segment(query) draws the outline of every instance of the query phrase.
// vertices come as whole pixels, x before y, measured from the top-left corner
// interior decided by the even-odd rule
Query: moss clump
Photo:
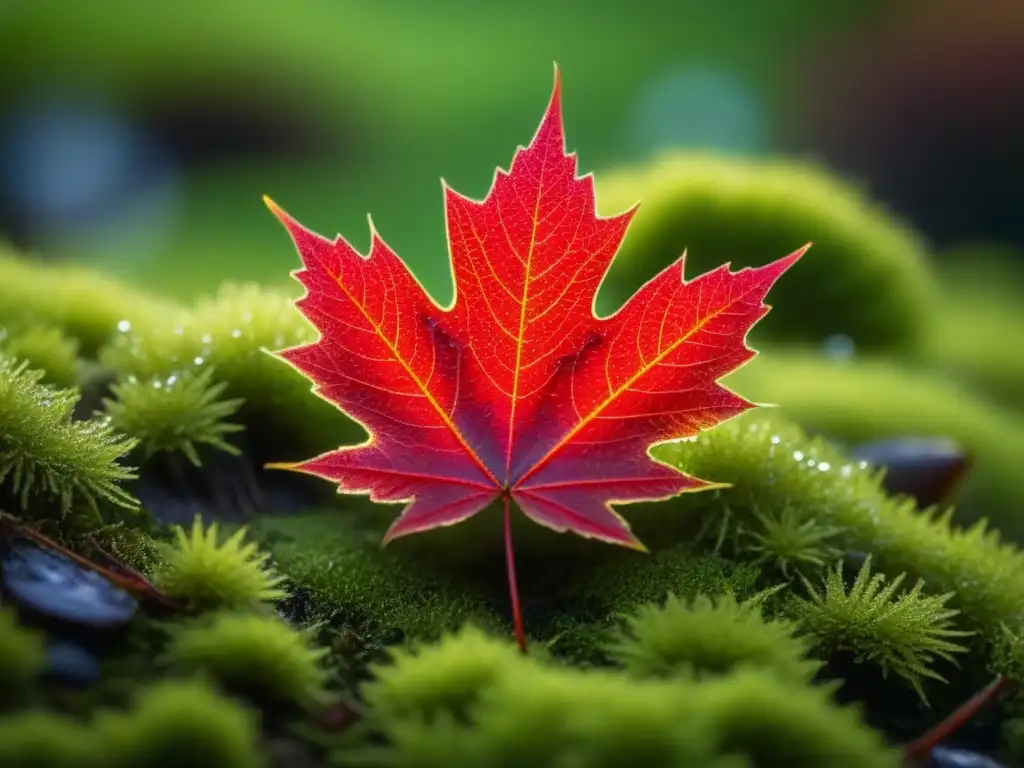
[[[312,649],[306,637],[277,618],[243,613],[218,613],[186,625],[176,631],[167,652],[166,661],[174,667],[204,674],[228,689],[270,706],[288,705],[310,708],[325,703],[328,674],[323,665],[326,649]]]
[[[776,571],[786,580],[806,570],[823,569],[828,561],[834,560],[839,554],[831,542],[843,530],[835,526],[826,525],[814,518],[802,518],[792,506],[783,506],[781,510],[774,514],[753,510],[754,523],[742,529],[747,538],[741,546],[744,551],[754,556],[754,563]]]
[[[795,637],[796,625],[783,621],[764,620],[758,600],[738,601],[729,593],[716,598],[700,595],[686,602],[670,594],[664,605],[651,604],[641,608],[627,619],[627,629],[609,649],[612,657],[631,674],[640,677],[666,677],[695,674],[702,677],[727,673],[741,666],[750,666],[769,671],[784,680],[799,684],[809,682],[822,664],[807,659],[809,644]]]
[[[183,766],[216,766],[220,768],[263,768],[266,764],[258,743],[259,723],[256,714],[243,706],[216,693],[206,683],[196,680],[158,682],[140,693],[132,710],[126,714],[104,714],[97,718],[92,730],[97,762],[80,761],[77,766],[102,765],[112,768],[179,768]]]
[[[832,706],[825,691],[785,682],[751,670],[700,682],[690,679],[642,680],[603,670],[582,671],[545,664],[518,655],[510,643],[484,637],[477,631],[465,630],[443,639],[438,645],[396,654],[392,666],[377,668],[377,679],[364,686],[370,731],[385,737],[386,747],[344,751],[337,756],[342,764],[354,758],[378,759],[372,764],[406,766],[573,764],[582,768],[623,765],[672,766],[684,765],[729,766],[745,764],[744,758],[768,764],[827,768],[899,766],[898,755],[884,747],[876,734],[859,722],[856,713]]]
[[[505,640],[494,637],[471,625],[465,625],[455,632],[445,634],[439,642],[394,650],[390,654],[387,662],[374,665],[371,671],[375,679],[363,686],[363,697],[377,717],[397,720],[410,719],[432,723],[444,712],[463,720],[478,702],[482,693],[492,685],[499,676],[517,668],[525,663],[515,646]]]
[[[911,350],[917,346],[938,294],[919,237],[853,188],[813,165],[789,162],[668,154],[644,168],[602,175],[599,181],[599,206],[604,213],[618,212],[642,200],[627,237],[606,282],[608,297],[620,300],[631,294],[642,282],[686,252],[686,274],[692,277],[730,260],[736,267],[760,265],[781,257],[812,241],[814,248],[772,292],[774,309],[759,325],[754,334],[768,338],[816,344],[835,334],[848,335],[862,348]]]
[[[899,592],[905,573],[887,581],[883,574],[871,574],[869,556],[847,592],[841,564],[829,574],[822,592],[804,580],[811,599],[801,601],[799,612],[803,624],[817,640],[818,647],[830,653],[847,652],[854,654],[856,662],[866,662],[879,666],[883,677],[892,672],[908,681],[923,701],[928,701],[922,686],[923,677],[947,682],[933,667],[938,659],[954,662],[954,655],[966,652],[967,648],[952,641],[974,633],[952,629],[952,620],[960,612],[945,607],[953,593],[926,596],[921,594],[924,582],[919,580],[910,591]]]
[[[208,368],[200,372],[187,371],[179,376],[173,374],[166,379],[140,380],[132,376],[114,383],[111,388],[114,398],[104,398],[103,405],[115,428],[140,442],[147,458],[161,452],[181,452],[196,466],[202,465],[196,446],[205,446],[234,455],[240,455],[239,449],[224,440],[229,434],[243,430],[244,426],[225,421],[242,406],[242,399],[220,399],[227,384],[212,382],[213,368]]]
[[[46,655],[42,639],[36,633],[17,625],[14,613],[8,609],[0,607],[0,710],[22,704],[30,697],[33,684],[46,666]]]
[[[216,369],[215,380],[226,384],[224,395],[245,400],[238,416],[255,436],[275,445],[274,459],[283,461],[280,444],[284,443],[299,456],[310,450],[319,451],[359,438],[364,432],[332,406],[311,395],[308,381],[287,365],[267,354],[267,350],[277,350],[313,340],[313,332],[287,295],[255,286],[226,284],[214,297],[200,299],[191,310],[170,315],[161,323],[117,334],[100,353],[100,360],[122,375],[150,381],[190,375],[208,366]]]
[[[87,768],[91,765],[114,765],[106,761],[90,762],[96,755],[92,735],[80,724],[74,721],[46,713],[26,711],[0,718],[0,768]]]
[[[255,542],[245,542],[247,530],[241,528],[224,541],[219,541],[219,528],[216,522],[205,527],[200,517],[196,515],[190,532],[186,532],[181,526],[173,526],[174,544],[159,543],[163,561],[153,571],[153,581],[167,595],[186,600],[193,609],[236,608],[283,599],[287,594],[280,588],[284,580],[268,564],[269,555],[259,551]]]
[[[78,342],[56,327],[40,325],[33,325],[26,328],[6,328],[0,325],[0,353],[7,357],[27,361],[34,369],[45,371],[41,382],[63,388],[73,387],[77,383],[78,371]]]
[[[890,436],[941,437],[956,440],[974,459],[972,470],[957,496],[958,517],[965,520],[985,516],[997,524],[1006,536],[1024,541],[1024,487],[1019,481],[1019,469],[1024,463],[1024,417],[979,398],[965,388],[940,377],[900,367],[880,360],[862,360],[853,365],[777,350],[770,355],[762,356],[729,378],[728,384],[756,401],[781,404],[777,413],[831,439],[854,443]]]
[[[39,324],[62,329],[65,334],[78,341],[83,356],[94,357],[99,349],[120,327],[144,325],[149,322],[157,322],[166,313],[175,311],[169,303],[89,269],[74,266],[45,264],[24,259],[0,248],[0,325],[14,325]]]
[[[136,477],[132,470],[117,463],[135,446],[135,441],[116,434],[108,422],[101,420],[72,420],[72,413],[79,396],[76,390],[61,390],[41,384],[42,372],[29,369],[26,363],[0,356],[0,480],[12,496],[11,502],[17,511],[39,516],[38,504],[55,506],[59,514],[66,514],[74,504],[81,502],[97,513],[100,500],[134,510],[138,503],[119,483]]]

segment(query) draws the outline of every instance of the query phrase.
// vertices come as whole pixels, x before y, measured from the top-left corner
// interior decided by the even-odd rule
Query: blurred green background
[[[451,298],[440,177],[465,195],[483,196],[497,166],[507,167],[516,146],[529,142],[551,91],[553,61],[562,69],[568,147],[578,152],[582,171],[595,171],[600,212],[611,213],[641,199],[642,207],[603,295],[606,310],[687,247],[690,275],[721,263],[762,264],[813,240],[817,246],[778,286],[760,345],[771,353],[743,372],[746,394],[772,402],[806,425],[850,441],[911,434],[953,436],[977,457],[976,510],[1019,519],[1024,497],[1017,469],[1024,460],[1024,260],[1024,2],[996,0],[670,0],[521,2],[293,0],[289,3],[200,0],[135,4],[117,0],[5,0],[0,6],[0,237],[35,261],[88,264],[151,292],[190,302],[228,279],[296,289],[288,274],[299,263],[285,233],[260,202],[265,192],[308,226],[326,235],[342,233],[361,250],[368,244],[367,216],[442,303]],[[31,280],[29,273],[0,272],[0,301],[15,305]],[[60,283],[61,299],[88,306],[67,277]],[[46,287],[25,304],[45,304]]]
[[[957,46],[988,51],[994,34],[1006,32],[1004,2],[976,2],[968,19],[946,0],[775,0],[521,1],[513,4],[459,0],[373,2],[193,0],[157,4],[102,0],[71,4],[58,0],[6,0],[0,7],[0,104],[3,176],[0,227],[18,246],[47,255],[73,256],[183,297],[211,289],[224,278],[282,282],[295,261],[285,239],[259,200],[267,192],[304,222],[327,235],[341,231],[358,246],[367,243],[366,214],[441,299],[449,294],[439,177],[466,194],[483,195],[496,165],[506,166],[516,145],[529,141],[549,93],[553,60],[563,69],[568,139],[587,171],[643,159],[665,146],[819,157],[858,181],[879,187],[908,218],[944,222],[966,204],[982,211],[943,239],[1024,238],[1019,213],[999,219],[1021,170],[1018,132],[1014,167],[1003,154],[968,192],[942,176],[963,160],[944,144],[930,164],[920,153],[975,122],[967,164],[975,175],[1002,118],[988,111],[985,125],[970,114],[950,114],[955,100],[923,75],[950,58],[991,89],[990,101],[1020,118],[1020,94],[990,70],[1012,70],[1022,59],[987,64],[958,55]],[[899,147],[884,138],[916,132],[913,150],[882,162]],[[894,77],[917,89],[892,107]]]

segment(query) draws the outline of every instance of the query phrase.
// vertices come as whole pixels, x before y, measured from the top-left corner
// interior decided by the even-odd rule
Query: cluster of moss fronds
[[[217,608],[244,608],[285,598],[286,594],[281,588],[283,580],[268,563],[268,554],[259,552],[255,543],[245,541],[247,530],[242,527],[222,542],[217,522],[206,525],[197,515],[189,532],[179,526],[173,526],[174,543],[161,543],[162,562],[154,569],[153,580],[166,595],[185,600],[192,609],[202,610]]]
[[[738,601],[730,592],[715,599],[703,594],[684,602],[671,593],[664,605],[647,604],[630,616],[621,637],[612,643],[610,648],[612,657],[631,674],[640,677],[669,677],[690,674],[701,676],[723,674],[741,666],[751,666],[774,673],[782,680],[798,684],[810,682],[821,665],[807,658],[809,643],[796,636],[797,625],[783,620],[765,621],[762,617],[760,604],[764,597]]]
[[[178,375],[173,374],[164,379],[141,380],[133,376],[114,383],[111,388],[113,396],[102,401],[114,427],[123,433],[140,441],[147,459],[158,452],[181,452],[196,466],[202,465],[196,445],[207,446],[236,456],[241,452],[224,438],[245,428],[241,425],[225,421],[243,404],[241,399],[220,399],[226,383],[212,383],[213,368],[208,368],[198,373],[190,370]]]
[[[98,513],[100,500],[130,508],[137,507],[137,502],[120,484],[136,475],[118,462],[136,445],[134,441],[116,434],[107,420],[74,420],[71,416],[79,398],[76,390],[62,390],[40,383],[43,372],[30,369],[27,363],[0,355],[0,478],[9,512],[31,514],[39,508],[54,508],[64,515],[79,501]]]
[[[390,663],[375,666],[375,677],[363,690],[368,709],[367,731],[384,736],[386,747],[360,745],[341,751],[339,762],[356,759],[372,765],[414,766],[483,765],[541,765],[620,766],[732,765],[744,759],[780,765],[831,768],[900,765],[898,754],[884,745],[876,733],[861,723],[856,712],[830,703],[828,689],[783,680],[770,673],[749,666],[699,680],[685,674],[664,679],[635,679],[623,673],[603,670],[582,671],[522,657],[508,641],[497,640],[469,627],[432,645],[394,653]]]

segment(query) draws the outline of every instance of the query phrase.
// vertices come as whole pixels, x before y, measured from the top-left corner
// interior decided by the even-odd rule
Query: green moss
[[[570,764],[587,768],[632,764],[650,766],[740,766],[752,759],[764,764],[826,768],[899,765],[898,756],[883,746],[877,735],[860,723],[855,712],[834,707],[826,692],[750,671],[726,675],[709,682],[642,680],[607,671],[579,671],[519,657],[510,643],[487,638],[469,629],[445,638],[439,645],[396,655],[394,666],[377,669],[378,678],[365,687],[370,729],[386,738],[387,747],[358,751],[356,757],[376,754],[381,764],[401,766],[492,765],[516,766]]]
[[[382,551],[379,541],[388,519],[380,510],[338,512],[254,521],[253,532],[272,553],[281,572],[305,595],[303,614],[311,621],[326,621],[342,647],[351,642],[360,650],[348,660],[357,665],[375,656],[375,649],[403,639],[415,641],[433,640],[467,622],[510,635],[511,627],[499,515],[486,513],[461,525],[395,542]],[[522,575],[519,584],[527,630],[535,643],[549,645],[556,655],[579,664],[606,664],[605,641],[624,616],[647,602],[663,600],[669,590],[685,597],[730,591],[742,598],[755,592],[759,568],[692,551],[685,543],[648,555],[604,546],[572,536],[556,534],[517,517],[513,525],[518,569]]]
[[[701,676],[725,674],[740,666],[750,666],[770,671],[784,681],[808,683],[821,665],[806,658],[809,644],[795,637],[796,626],[789,622],[763,619],[758,601],[739,602],[730,593],[714,599],[702,595],[685,602],[670,594],[664,605],[645,605],[627,619],[628,628],[609,649],[613,658],[631,674],[641,677],[665,677],[694,674]]]
[[[1024,417],[979,398],[964,387],[942,377],[879,360],[864,359],[854,364],[835,362],[776,350],[760,357],[728,379],[728,384],[756,401],[781,404],[777,412],[808,429],[851,444],[886,437],[947,437],[959,442],[975,460],[956,500],[959,519],[989,518],[1009,537],[1024,541],[1024,487],[1019,481],[1019,467],[1024,465]]]
[[[512,673],[526,665],[526,661],[514,644],[506,638],[500,639],[468,624],[454,632],[445,634],[438,643],[417,644],[410,648],[392,650],[386,663],[375,664],[371,669],[374,679],[363,687],[362,696],[378,718],[398,720],[410,719],[426,723],[434,722],[445,713],[463,721],[477,704],[482,693],[492,685],[500,675]]]
[[[698,703],[721,738],[720,747],[724,752],[744,754],[756,764],[767,757],[768,764],[811,768],[815,766],[889,766],[896,768],[904,764],[898,750],[883,745],[878,733],[864,726],[856,708],[838,708],[830,702],[829,689],[791,686],[756,671],[743,671],[734,677],[709,681]]]
[[[833,334],[846,334],[864,349],[912,349],[917,345],[938,295],[919,237],[859,192],[815,166],[776,160],[769,161],[669,154],[646,167],[599,176],[598,198],[601,211],[609,215],[642,201],[622,248],[604,286],[609,308],[632,293],[637,287],[686,251],[686,275],[692,278],[727,261],[738,267],[760,265],[784,256],[812,240],[814,247],[771,292],[774,309],[756,329],[756,336],[790,341],[819,343]]]
[[[91,734],[77,722],[46,713],[27,711],[0,718],[0,768],[85,768],[99,763],[89,763],[95,752]]]
[[[143,690],[130,713],[106,713],[97,718],[91,733],[99,762],[80,761],[82,767],[101,764],[113,768],[179,768],[183,766],[216,766],[220,768],[262,768],[266,763],[258,743],[259,723],[256,714],[243,706],[216,693],[206,683],[196,680],[159,682]]]
[[[204,674],[228,689],[270,706],[289,705],[311,708],[324,703],[327,673],[322,663],[327,650],[311,648],[307,638],[277,618],[245,613],[219,613],[190,623],[176,631],[167,651],[166,661],[174,667]]]
[[[816,639],[819,647],[830,653],[845,652],[853,654],[856,662],[866,662],[879,666],[883,677],[892,672],[910,683],[922,700],[928,702],[922,686],[923,677],[947,682],[934,668],[938,660],[954,662],[954,655],[966,652],[967,648],[956,643],[954,639],[968,637],[973,633],[953,629],[951,620],[960,612],[945,607],[953,593],[926,596],[921,594],[925,582],[920,580],[908,591],[898,592],[906,574],[887,580],[883,574],[870,574],[870,556],[847,591],[841,564],[830,573],[821,592],[805,580],[811,599],[801,601],[799,612],[803,624]]]
[[[208,366],[215,368],[215,380],[226,384],[224,395],[245,400],[239,416],[255,437],[275,446],[273,460],[288,460],[282,452],[295,451],[297,459],[310,450],[319,451],[359,439],[364,431],[332,406],[311,394],[309,382],[291,367],[266,353],[313,340],[313,331],[286,294],[249,285],[224,285],[214,297],[200,299],[192,309],[166,318],[164,322],[118,334],[100,353],[101,360],[121,375],[146,380],[188,376]]]
[[[656,448],[657,456],[699,477],[733,484],[730,488],[710,493],[686,495],[669,504],[649,508],[634,518],[637,532],[652,532],[645,540],[657,542],[657,534],[686,536],[703,526],[705,546],[714,546],[719,539],[724,553],[746,558],[735,534],[737,526],[753,517],[755,510],[770,511],[790,506],[801,519],[815,519],[841,530],[835,544],[847,552],[869,553],[881,573],[893,576],[906,572],[912,579],[924,579],[925,591],[932,596],[954,592],[948,601],[949,608],[961,611],[962,628],[983,633],[970,644],[980,662],[990,659],[988,649],[1002,633],[1001,624],[1024,617],[1024,556],[1016,547],[1000,542],[998,535],[980,524],[964,529],[954,526],[949,515],[918,511],[912,503],[887,497],[880,488],[878,475],[845,460],[841,454],[820,439],[808,440],[799,428],[780,420],[742,419],[727,423],[692,440]],[[987,681],[972,675],[986,675],[982,665],[971,663],[972,672],[958,675],[957,682],[978,689]],[[866,643],[854,653],[871,653],[871,643]]]
[[[46,664],[46,656],[42,638],[36,632],[18,626],[15,615],[10,609],[0,607],[0,710],[23,704],[30,698],[33,686]]]
[[[755,509],[752,513],[755,520],[750,524],[740,527],[741,534],[747,538],[738,546],[744,553],[753,555],[753,562],[777,572],[783,578],[788,580],[794,575],[802,575],[803,571],[823,569],[827,561],[834,560],[839,554],[832,542],[842,531],[839,527],[827,525],[814,518],[802,518],[797,510],[790,506],[784,506],[774,514]]]
[[[174,310],[169,303],[130,286],[99,274],[94,270],[72,265],[48,264],[26,259],[0,248],[0,325],[40,324],[61,329],[65,334],[79,343],[82,355],[93,358],[101,346],[115,333],[122,321],[138,326],[151,322],[158,322],[163,315]]]
[[[397,633],[412,639],[436,639],[445,629],[454,629],[470,619],[491,627],[502,625],[480,588],[471,581],[459,580],[460,570],[439,568],[434,558],[416,558],[415,543],[409,548],[394,546],[381,550],[380,539],[386,519],[379,528],[358,526],[359,518],[348,510],[254,520],[252,534],[270,550],[278,568],[297,587],[309,596],[304,610],[312,621],[331,620],[337,630],[357,635],[369,646]],[[459,549],[451,549],[452,565],[458,565]]]
[[[9,358],[0,357],[0,480],[11,495],[12,512],[21,512],[38,518],[50,506],[63,515],[79,502],[97,513],[100,500],[131,509],[137,508],[137,501],[119,484],[135,477],[131,469],[118,463],[135,445],[134,441],[115,434],[109,423],[98,420],[72,420],[72,413],[79,396],[76,390],[59,390],[39,383],[43,374]]]
[[[34,325],[23,328],[11,327],[6,329],[0,325],[0,353],[7,357],[27,361],[35,369],[45,371],[41,382],[63,388],[69,388],[76,385],[78,376],[78,344],[76,340],[67,336],[61,329],[52,326]]]
[[[162,562],[155,567],[152,578],[155,584],[167,595],[186,600],[193,609],[226,608],[238,608],[281,599],[287,595],[281,588],[283,580],[268,564],[268,555],[258,551],[256,543],[244,541],[248,530],[240,529],[223,541],[219,541],[219,525],[215,522],[206,527],[197,514],[189,533],[180,526],[173,526],[174,544],[161,544]]]
[[[116,429],[140,442],[147,458],[161,452],[182,452],[195,467],[202,465],[196,446],[203,446],[240,456],[240,450],[226,441],[227,435],[244,430],[244,426],[225,421],[244,403],[241,399],[221,400],[226,383],[212,383],[213,368],[207,368],[198,373],[191,371],[161,379],[140,380],[132,376],[114,383],[111,388],[115,399],[103,398],[104,408]]]

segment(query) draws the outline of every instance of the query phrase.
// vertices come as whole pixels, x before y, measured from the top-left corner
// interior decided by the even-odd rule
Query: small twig
[[[517,584],[512,541],[510,499],[506,494],[503,498],[504,508],[504,536],[506,563],[516,641],[522,653],[527,654],[527,648]]]
[[[1015,684],[1010,678],[997,677],[994,681],[973,696],[948,716],[916,739],[904,745],[903,750],[904,758],[910,765],[926,760],[936,746],[965,725],[982,707],[995,700]]]

